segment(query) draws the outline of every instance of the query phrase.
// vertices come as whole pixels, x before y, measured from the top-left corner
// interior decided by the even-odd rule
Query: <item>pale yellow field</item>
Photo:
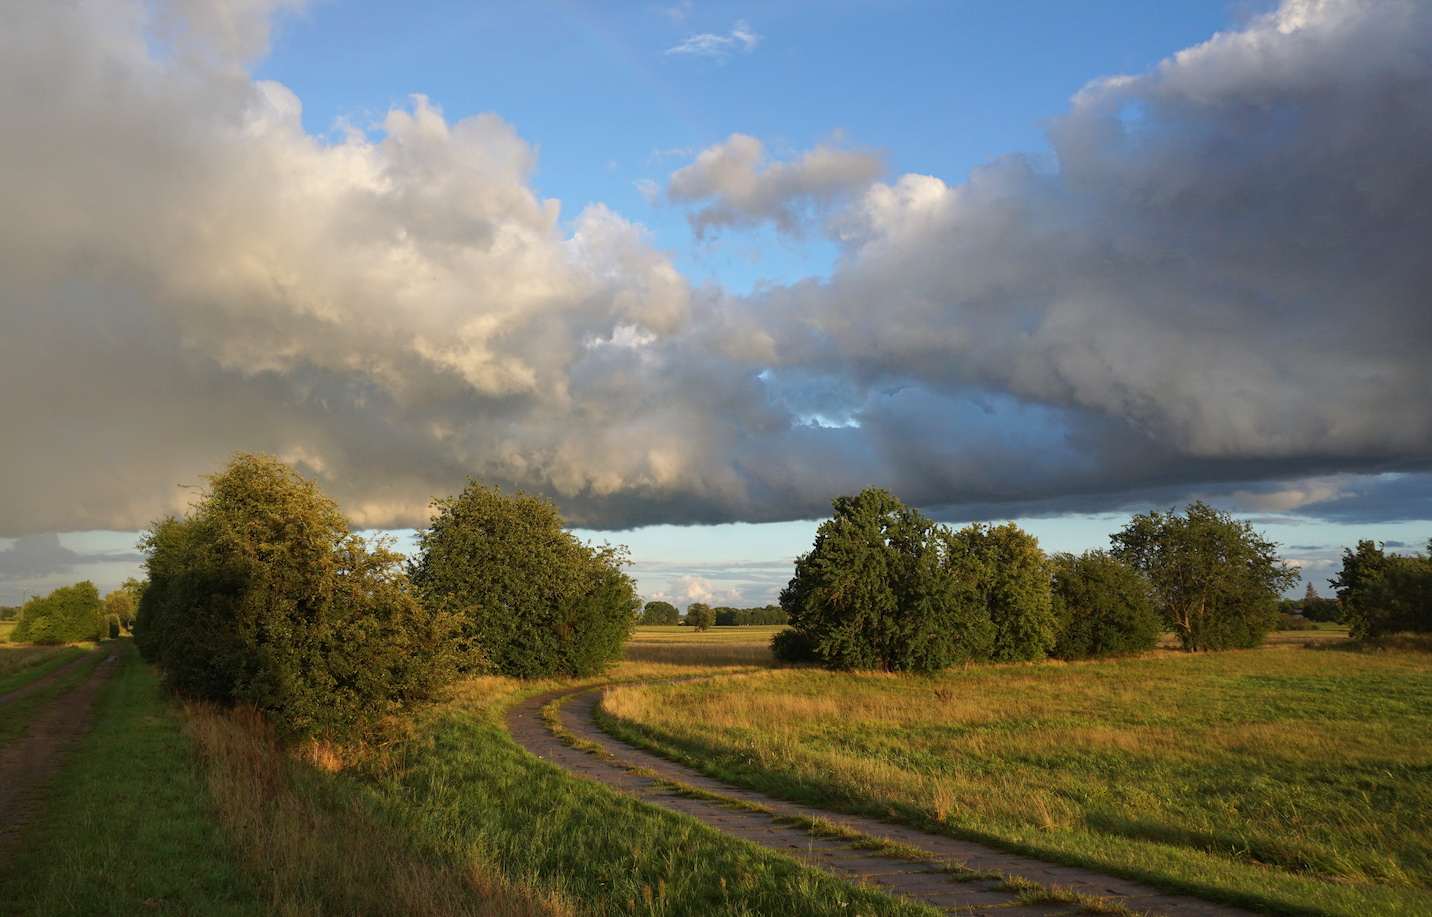
[[[785,629],[785,625],[754,625],[731,627],[716,627],[700,634],[688,626],[638,626],[627,645],[625,661],[636,663],[660,663],[689,666],[770,666],[772,662],[769,645],[773,634]]]

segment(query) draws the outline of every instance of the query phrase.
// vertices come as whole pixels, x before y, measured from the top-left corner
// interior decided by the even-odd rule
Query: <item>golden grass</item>
[[[997,838],[1019,849],[1040,850],[1128,873],[1148,873],[1327,909],[1331,913],[1418,913],[1432,887],[1432,786],[1418,776],[1432,768],[1432,658],[1415,652],[1334,653],[1281,648],[1214,654],[1165,653],[1119,662],[970,667],[931,677],[784,669],[685,685],[637,685],[608,689],[600,706],[605,716],[679,757],[707,762],[713,772],[779,794],[890,816],[962,836]],[[1349,898],[1313,877],[1388,894]]]
[[[68,645],[50,646],[24,644],[0,645],[0,677],[40,664],[51,658],[72,652],[74,647]]]
[[[254,710],[243,708],[226,711],[207,704],[187,703],[179,710],[183,726],[203,765],[209,792],[223,827],[253,871],[266,879],[271,897],[271,913],[278,915],[315,915],[339,913],[425,917],[566,917],[577,912],[555,896],[507,881],[478,861],[458,870],[430,851],[418,850],[399,830],[379,820],[356,792],[344,798],[282,751],[271,726]]]
[[[770,667],[773,663],[770,648],[771,637],[785,626],[753,626],[719,627],[698,633],[691,628],[678,626],[643,626],[636,629],[626,647],[625,660],[631,663],[653,663],[680,666],[713,667],[746,666]]]

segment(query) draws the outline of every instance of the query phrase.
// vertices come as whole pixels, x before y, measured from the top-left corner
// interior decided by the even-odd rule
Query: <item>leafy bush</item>
[[[420,550],[408,570],[425,606],[435,614],[453,613],[462,621],[465,638],[482,653],[493,672],[524,678],[596,674],[619,659],[641,607],[632,580],[620,570],[626,562],[624,548],[587,546],[566,530],[560,513],[548,499],[518,491],[512,497],[472,480],[460,495],[433,501],[436,512],[429,528],[417,533]]]
[[[1035,537],[1012,523],[997,526],[974,523],[960,530],[937,529],[946,572],[978,597],[995,629],[988,657],[997,661],[1023,661],[1043,659],[1054,645],[1056,634],[1046,559]]]
[[[349,532],[347,520],[317,487],[271,457],[238,453],[219,474],[205,478],[209,486],[184,519],[167,518],[152,525],[143,542],[149,579],[139,604],[135,639],[146,658],[158,665],[170,686],[186,694],[227,703],[241,700],[267,712],[286,735],[346,738],[368,727],[383,716],[432,699],[455,678],[463,659],[454,640],[459,624],[449,615],[424,609],[414,598],[401,570],[401,557],[381,544],[371,546]]]
[[[22,619],[10,635],[11,642],[53,645],[102,639],[104,628],[100,612],[101,604],[96,587],[88,580],[70,586],[57,588],[46,596],[33,598],[26,602],[22,610]]]
[[[680,612],[674,605],[668,602],[657,600],[653,600],[645,604],[640,622],[645,625],[675,625],[680,623]]]
[[[1052,578],[1052,610],[1058,625],[1058,636],[1051,655],[1065,660],[1133,655],[1155,648],[1161,628],[1148,583],[1138,571],[1104,551],[1088,551],[1081,555],[1057,554],[1051,558]]]
[[[812,550],[796,560],[795,575],[779,596],[794,631],[779,633],[772,643],[773,654],[782,661],[796,661],[806,651],[827,668],[899,671],[934,671],[968,659],[987,657],[995,633],[983,600],[973,589],[945,572],[933,524],[916,510],[906,507],[887,491],[869,487],[854,497],[840,496],[833,501],[834,515],[820,526]]]

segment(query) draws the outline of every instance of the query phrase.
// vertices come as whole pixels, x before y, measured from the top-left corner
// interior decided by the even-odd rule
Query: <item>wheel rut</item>
[[[94,700],[115,670],[118,657],[111,647],[87,677],[40,712],[25,733],[0,748],[0,857],[4,856],[6,848],[17,841],[20,828],[36,808],[38,790],[60,767],[73,741],[89,729]],[[7,705],[60,678],[105,649],[98,649],[33,683],[0,698],[0,706]]]
[[[1254,912],[1167,893],[1135,882],[1010,854],[988,846],[932,834],[863,817],[841,814],[790,803],[706,777],[696,770],[665,760],[607,735],[593,721],[601,690],[611,685],[554,690],[523,700],[508,711],[505,724],[514,739],[531,753],[574,774],[667,809],[689,815],[729,835],[745,839],[851,881],[967,917],[1051,917],[1081,913],[1081,904],[1060,902],[1030,903],[1030,896],[1011,885],[1023,881],[1054,891],[1099,899],[1135,913],[1175,917],[1253,917]],[[814,819],[840,830],[891,843],[885,854],[808,827]],[[541,710],[551,702],[564,699],[557,716],[568,737],[565,741],[543,722]],[[722,800],[692,798],[692,793],[724,796]],[[573,736],[582,748],[567,745]],[[684,792],[674,782],[692,789]]]

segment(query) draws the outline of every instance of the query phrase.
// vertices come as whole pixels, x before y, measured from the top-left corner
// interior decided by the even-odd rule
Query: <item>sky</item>
[[[863,2],[377,2],[373,0],[0,0],[0,605],[87,577],[106,590],[139,571],[138,533],[157,517],[185,511],[202,479],[236,450],[272,453],[315,479],[361,529],[388,531],[408,546],[433,497],[458,492],[468,477],[549,495],[583,537],[629,545],[644,597],[748,605],[772,602],[836,495],[880,485],[943,523],[1016,520],[1052,551],[1103,547],[1132,514],[1204,500],[1255,524],[1324,595],[1342,549],[1365,537],[1415,551],[1432,530],[1432,7],[1416,0]]]

